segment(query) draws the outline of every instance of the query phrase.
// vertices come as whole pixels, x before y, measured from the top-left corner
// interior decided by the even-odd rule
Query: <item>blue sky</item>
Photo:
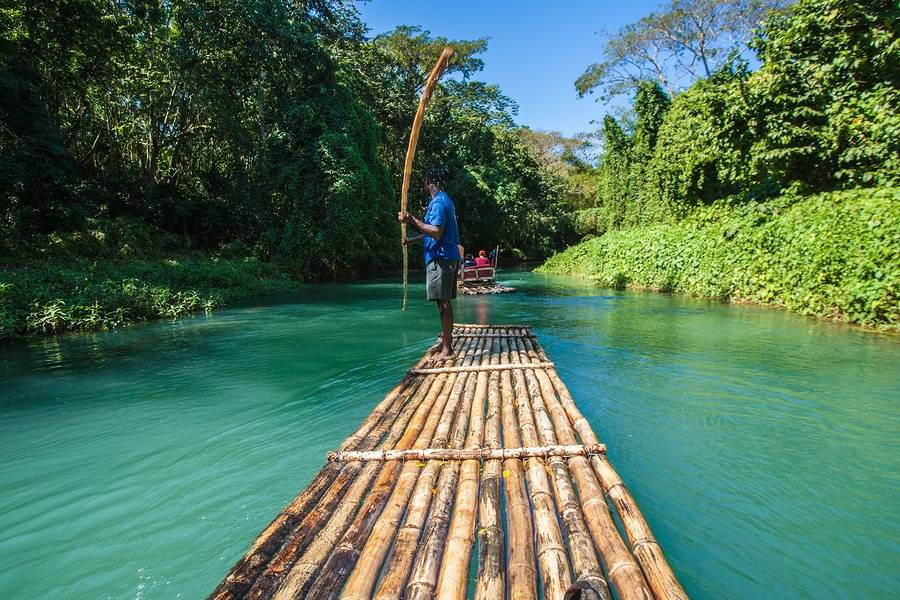
[[[574,88],[574,81],[588,65],[598,59],[602,31],[614,31],[654,10],[659,3],[651,0],[614,1],[558,0],[553,2],[498,0],[458,0],[439,2],[423,0],[373,0],[359,3],[360,14],[373,35],[392,29],[398,25],[419,25],[437,35],[459,40],[489,36],[488,51],[482,56],[486,68],[475,77],[498,85],[519,104],[518,122],[536,129],[555,130],[569,135],[597,129],[592,120],[600,120],[609,109],[589,96],[579,99]]]

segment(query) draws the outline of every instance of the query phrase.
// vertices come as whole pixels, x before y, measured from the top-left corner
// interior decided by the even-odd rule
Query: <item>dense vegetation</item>
[[[520,258],[545,256],[581,236],[603,236],[548,262],[546,269],[583,272],[604,281],[755,300],[869,324],[895,326],[897,297],[896,189],[900,182],[900,45],[896,4],[887,0],[675,0],[610,38],[601,60],[575,82],[580,94],[603,90],[604,98],[634,91],[632,110],[602,120],[602,152],[595,166],[584,156],[585,140],[517,126],[515,103],[494,85],[477,81],[487,40],[449,40],[408,25],[371,38],[350,0],[188,0],[112,3],[103,0],[11,1],[0,10],[0,340],[24,334],[113,327],[134,321],[207,309],[232,299],[294,288],[299,282],[372,275],[398,265],[396,206],[408,130],[426,74],[445,44],[457,52],[428,109],[413,181],[431,164],[444,164],[452,174],[448,189],[459,210],[463,242],[472,249],[500,243]],[[414,182],[411,209],[420,213],[426,197]],[[741,57],[756,52],[757,69]],[[816,277],[808,265],[823,265]]]
[[[426,115],[414,182],[429,164],[444,163],[454,175],[448,189],[458,206],[467,246],[502,244],[522,255],[540,257],[567,240],[567,232],[557,189],[562,185],[522,140],[513,121],[516,105],[494,86],[471,79],[481,69],[485,40],[445,40],[410,26],[370,39],[349,0],[230,0],[119,2],[96,0],[41,2],[14,0],[0,8],[0,251],[5,268],[0,282],[0,338],[29,331],[114,326],[124,319],[102,317],[121,309],[135,319],[211,305],[200,269],[191,270],[199,279],[170,281],[169,260],[189,260],[217,271],[247,268],[240,278],[248,283],[263,271],[297,281],[371,275],[398,264],[396,201],[408,130],[426,74],[443,45],[453,45],[457,54]],[[160,308],[147,309],[143,300],[124,299],[121,292],[136,277],[142,287],[161,285],[198,294],[199,302],[154,300]],[[37,324],[50,308],[63,306],[74,316],[104,306],[97,321],[66,316],[50,326]],[[62,285],[76,271],[97,285]],[[131,264],[139,257],[156,265],[153,277]],[[119,234],[125,222],[132,237],[155,241],[136,245]],[[214,262],[221,253],[233,258],[228,264]],[[412,198],[425,200],[415,184]]]
[[[586,273],[609,285],[625,283],[723,298],[734,297],[781,305],[816,315],[838,316],[856,323],[897,327],[900,298],[900,254],[897,186],[900,182],[900,46],[896,4],[886,0],[800,0],[786,13],[774,13],[751,41],[762,65],[753,72],[735,55],[708,78],[701,79],[673,98],[654,80],[637,84],[633,122],[624,124],[608,115],[603,123],[604,149],[597,172],[596,205],[577,214],[576,225],[582,234],[602,236],[547,262],[546,270]]]
[[[648,224],[595,237],[549,259],[543,268],[548,271],[569,273],[591,278],[606,286],[619,288],[630,286],[672,292],[682,292],[712,299],[750,301],[781,306],[805,314],[846,320],[850,322],[887,329],[900,329],[900,212],[900,188],[833,191],[809,197],[786,196],[763,203],[716,203],[696,210],[678,224]]]

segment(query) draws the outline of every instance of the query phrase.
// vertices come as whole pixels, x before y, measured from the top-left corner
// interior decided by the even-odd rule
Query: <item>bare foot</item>
[[[439,353],[434,355],[433,358],[435,360],[439,360],[440,361],[454,359],[456,358],[455,354],[451,351],[443,350]]]

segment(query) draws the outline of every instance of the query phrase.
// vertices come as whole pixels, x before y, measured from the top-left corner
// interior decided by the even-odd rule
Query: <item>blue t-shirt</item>
[[[460,258],[458,247],[459,241],[459,233],[454,205],[448,195],[441,190],[433,197],[429,203],[423,220],[425,224],[440,226],[444,226],[442,238],[438,241],[426,234],[423,239],[425,264],[437,258],[448,260],[456,260]]]

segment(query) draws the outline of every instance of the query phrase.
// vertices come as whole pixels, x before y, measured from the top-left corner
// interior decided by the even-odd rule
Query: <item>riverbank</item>
[[[128,245],[120,242],[112,247],[78,248],[85,256],[73,251],[72,244],[65,244],[63,250],[55,249],[44,257],[0,263],[0,343],[28,338],[76,332],[113,330],[144,322],[208,312],[236,302],[296,291],[308,283],[276,262],[217,253],[187,252],[155,247],[145,242],[138,257],[123,257],[122,248]],[[360,279],[352,273],[345,273],[341,280]],[[386,270],[365,273],[369,277],[384,275]],[[422,266],[413,264],[411,271],[419,270]],[[176,245],[169,239],[166,245],[171,248]]]
[[[765,202],[733,205],[724,202],[697,209],[684,220],[674,224],[654,224],[621,231],[611,231],[570,248],[547,260],[538,271],[587,277],[601,285],[619,288],[632,287],[682,293],[727,301],[746,301],[785,308],[802,314],[833,319],[886,331],[900,331],[900,188],[883,188],[826,193],[802,198],[787,196]]]
[[[239,259],[206,257],[199,254],[191,257],[126,259],[98,258],[53,259],[32,262],[0,270],[0,342],[31,336],[83,331],[116,329],[140,322],[210,311],[225,304],[246,299],[295,290],[302,284],[274,265],[252,258]]]

